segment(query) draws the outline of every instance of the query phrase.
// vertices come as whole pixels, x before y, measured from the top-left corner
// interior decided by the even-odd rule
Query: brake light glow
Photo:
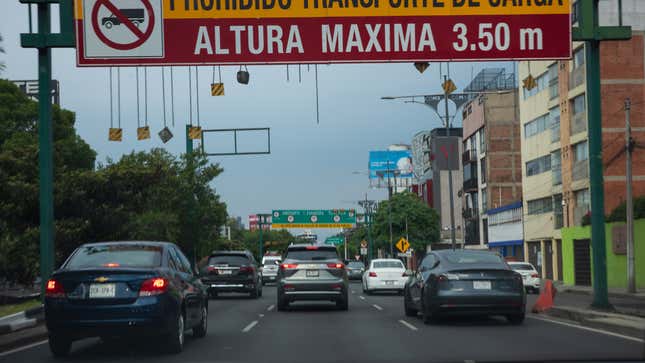
[[[328,263],[327,266],[329,268],[341,269],[345,267],[344,266],[342,263]]]
[[[120,267],[120,264],[118,263],[106,263],[102,265],[105,267]]]
[[[144,281],[141,285],[139,292],[139,296],[152,296],[161,294],[167,292],[168,281],[164,278],[156,277],[158,278],[152,278]]]
[[[299,266],[296,264],[292,264],[284,263],[280,265],[280,268],[284,270],[291,269],[295,269]]]
[[[377,277],[377,276],[376,272],[369,272],[369,277]]]
[[[533,273],[532,275],[531,273],[531,277],[534,278],[538,278],[539,277],[537,273]]]
[[[53,298],[64,298],[65,296],[65,292],[61,283],[53,279],[49,279],[47,283],[46,292],[46,297]]]
[[[448,277],[444,275],[440,275],[438,278],[439,283],[440,282],[447,281],[450,279]]]
[[[240,272],[248,273],[252,273],[254,272],[254,268],[251,266],[241,266],[239,269]]]
[[[306,250],[318,250],[318,246],[306,246]]]
[[[406,273],[408,272],[403,272],[402,277],[407,277],[410,276]]]

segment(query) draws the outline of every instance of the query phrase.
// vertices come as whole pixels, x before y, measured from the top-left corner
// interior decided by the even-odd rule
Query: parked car
[[[279,256],[269,255],[271,256],[263,256],[261,269],[262,273],[262,283],[264,284],[268,282],[275,282],[279,268],[280,263],[283,257]]]
[[[362,281],[363,293],[370,294],[376,291],[397,291],[401,293],[403,292],[404,286],[408,278],[405,267],[401,261],[397,259],[373,259],[370,264],[369,268],[362,274]]]
[[[279,269],[277,280],[277,309],[281,311],[285,310],[291,302],[303,300],[322,300],[335,301],[337,306],[341,310],[348,310],[348,280],[345,266],[340,259],[334,246],[324,245],[296,244],[288,247],[284,260]]]
[[[527,292],[527,293],[532,292],[538,294],[540,291],[540,278],[538,272],[532,264],[524,262],[507,262],[510,267],[515,271],[521,274],[523,280],[523,284]]]
[[[499,255],[486,251],[458,250],[441,250],[428,253],[421,262],[416,272],[405,284],[404,297],[404,311],[407,316],[415,316],[420,312],[424,323],[428,324],[437,318],[448,315],[503,315],[513,324],[521,324],[525,317],[525,309],[526,297],[521,275],[510,268]]]
[[[252,298],[257,298],[262,296],[262,276],[257,262],[252,254],[248,250],[242,251],[215,251],[210,255],[207,265],[202,269],[201,278],[202,282],[208,287],[208,292],[211,297],[216,297],[221,293],[229,293],[234,292],[245,293],[249,293]]]
[[[361,261],[349,261],[346,266],[349,280],[360,280],[365,270],[365,266],[363,262]]]
[[[161,346],[176,354],[184,348],[184,331],[191,328],[195,337],[203,337],[207,334],[208,314],[208,298],[206,290],[192,270],[189,261],[175,244],[162,242],[109,242],[85,244],[76,249],[61,267],[53,273],[46,286],[44,308],[51,352],[56,356],[64,356],[68,354],[74,340],[97,336],[107,339],[114,337],[124,337],[159,336],[162,340]]]

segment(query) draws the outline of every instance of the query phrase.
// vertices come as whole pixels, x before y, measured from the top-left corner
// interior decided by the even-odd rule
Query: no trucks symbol
[[[135,8],[129,5],[129,8],[120,8],[115,5],[113,0],[97,0],[92,9],[91,20],[94,32],[101,42],[113,49],[124,51],[138,48],[148,40],[152,34],[155,26],[155,13],[152,5],[149,0],[139,0],[144,8]],[[118,36],[116,32],[118,27],[122,27],[126,29],[131,33],[124,38],[129,39],[124,41],[123,30],[120,31],[121,36]],[[99,12],[104,6],[109,12],[108,16],[100,16]],[[145,26],[145,31],[140,29]]]

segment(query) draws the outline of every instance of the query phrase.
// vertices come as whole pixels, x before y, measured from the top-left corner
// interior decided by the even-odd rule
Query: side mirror
[[[432,266],[432,269],[436,268],[440,263],[440,262],[438,259],[437,262],[436,260]]]

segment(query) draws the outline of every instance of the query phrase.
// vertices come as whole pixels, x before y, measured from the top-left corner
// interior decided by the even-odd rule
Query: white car
[[[375,259],[371,261],[369,268],[364,273],[362,277],[362,287],[364,293],[369,294],[375,291],[382,291],[393,290],[402,293],[405,284],[408,278],[405,267],[401,261],[397,259]]]
[[[540,289],[540,280],[538,272],[532,264],[525,262],[508,262],[508,265],[515,271],[521,274],[522,276],[524,286],[527,292],[539,293]]]
[[[262,259],[262,264],[261,268],[262,274],[262,283],[265,284],[269,282],[275,282],[277,275],[280,263],[282,259],[281,256],[264,256]]]

